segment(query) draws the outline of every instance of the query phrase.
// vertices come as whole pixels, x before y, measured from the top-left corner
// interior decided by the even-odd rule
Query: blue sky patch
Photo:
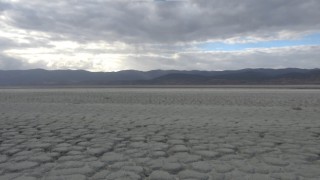
[[[266,41],[251,43],[238,43],[232,44],[220,42],[213,42],[205,43],[198,45],[198,49],[199,48],[205,51],[235,51],[248,49],[253,48],[266,48],[287,47],[293,46],[314,45],[320,45],[320,33],[317,33],[313,34],[307,35],[299,39],[287,40],[280,40]]]

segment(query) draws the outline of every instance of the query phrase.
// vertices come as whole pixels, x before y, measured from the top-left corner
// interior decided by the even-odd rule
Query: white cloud
[[[320,67],[318,60],[319,53],[312,51],[320,47],[314,46],[247,50],[236,52],[203,52],[197,48],[197,44],[207,42],[223,42],[228,44],[245,43],[286,39],[296,39],[306,34],[320,31],[320,1],[314,0],[245,0],[241,1],[201,0],[188,0],[171,2],[139,1],[128,0],[112,1],[89,0],[77,1],[67,1],[63,0],[51,1],[36,0],[28,1],[7,0],[0,2],[0,60],[3,64],[0,68],[5,69],[14,67],[13,63],[9,66],[8,59],[13,58],[15,62],[23,62],[22,65],[16,64],[18,68],[39,66],[43,68],[52,69],[68,68],[75,69],[84,69],[96,71],[112,71],[126,69],[148,70],[153,69],[197,69],[214,70],[265,67],[275,68],[282,67],[294,67],[307,68]],[[33,65],[28,67],[24,64],[29,63]]]
[[[134,69],[148,70],[155,69],[169,69],[192,70],[196,69],[203,70],[217,70],[253,68],[287,68],[291,67],[308,68],[315,68],[319,67],[320,47],[318,46],[298,46],[294,47],[276,48],[253,49],[238,51],[213,51],[205,52],[201,51],[195,52],[182,52],[173,54],[171,58],[151,56],[144,56],[137,58],[129,57],[122,63]]]

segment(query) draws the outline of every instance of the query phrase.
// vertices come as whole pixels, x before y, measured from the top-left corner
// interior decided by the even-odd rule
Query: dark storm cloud
[[[14,58],[9,57],[5,55],[0,54],[0,69],[7,69],[5,70],[12,69],[20,69],[23,65],[22,61],[18,60]]]
[[[0,38],[0,51],[4,49],[6,49],[10,47],[14,47],[18,45],[13,41],[7,38],[1,37]]]
[[[232,1],[214,0],[189,0],[173,2],[137,1],[99,1],[89,0],[77,1],[73,0],[67,1],[50,1],[34,0],[32,1],[22,1],[10,4],[0,4],[3,14],[9,18],[8,23],[14,27],[52,33],[54,38],[69,39],[77,41],[89,41],[104,40],[109,42],[118,41],[129,43],[170,43],[198,41],[205,41],[213,39],[223,39],[242,36],[260,36],[264,37],[275,36],[280,32],[286,31],[294,33],[302,33],[309,31],[318,30],[320,27],[320,1],[316,0],[244,0],[240,1],[236,0]]]
[[[0,12],[5,11],[3,10],[7,10],[11,8],[11,4],[9,3],[4,2],[0,2]]]
[[[26,69],[43,68],[45,67],[44,64],[39,62],[35,63],[30,63],[26,61],[19,58],[16,58],[8,56],[4,54],[0,53],[0,70],[9,70]]]
[[[47,44],[50,42],[47,40],[42,40],[31,38],[33,37],[23,38],[29,42],[17,42],[12,39],[7,38],[3,37],[0,36],[0,52],[9,49],[18,49],[33,48],[42,47],[51,48],[54,46]]]

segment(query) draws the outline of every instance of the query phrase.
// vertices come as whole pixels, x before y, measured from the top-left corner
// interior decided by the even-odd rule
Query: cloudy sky
[[[33,68],[56,69],[83,69],[91,71],[114,71],[130,69],[145,70],[157,69],[202,70],[218,70],[252,68],[284,68],[288,67],[309,68],[320,68],[320,0],[169,0],[15,0],[0,0],[0,69],[29,69]]]

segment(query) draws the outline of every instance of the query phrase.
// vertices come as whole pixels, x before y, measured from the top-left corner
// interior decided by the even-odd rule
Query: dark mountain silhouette
[[[303,84],[320,84],[320,70],[318,69],[309,70],[303,69],[280,69],[276,70],[270,69],[244,69],[246,70],[230,71],[223,71],[218,73],[214,75],[207,75],[207,76],[195,74],[169,74],[155,79],[149,80],[147,84],[161,84],[182,85],[186,84],[187,85],[197,84],[198,85],[228,85],[255,84],[259,85],[268,84],[282,84],[286,85]]]
[[[257,84],[261,85],[266,84],[320,84],[320,69],[306,69],[289,68],[285,69],[249,69],[220,71],[196,71],[160,70],[144,71],[129,70],[114,72],[92,72],[81,70],[54,70],[52,71],[40,69],[26,70],[0,70],[0,86],[62,86],[66,85],[68,86],[83,85],[87,86],[94,85],[226,85]]]

